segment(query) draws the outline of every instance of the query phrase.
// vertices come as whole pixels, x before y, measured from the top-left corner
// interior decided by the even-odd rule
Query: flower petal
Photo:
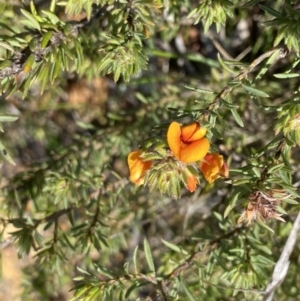
[[[197,184],[197,178],[193,175],[189,175],[187,178],[187,188],[190,192],[194,192],[196,188]]]
[[[220,176],[227,178],[229,177],[229,170],[228,166],[226,162],[224,162],[222,167],[219,172]]]
[[[186,145],[182,147],[180,151],[179,160],[185,163],[190,163],[203,159],[207,153],[209,149],[210,145],[209,141],[207,138],[203,138],[196,141]]]
[[[144,175],[147,170],[152,166],[152,162],[150,161],[143,161],[140,157],[141,153],[140,149],[136,151],[132,152],[128,155],[128,159],[127,159],[130,172],[130,181],[134,183],[139,185],[142,184],[141,179]]]
[[[184,125],[181,129],[181,138],[184,143],[192,142],[200,139],[204,137],[206,133],[206,128],[200,128],[200,125],[197,123],[192,123],[192,124],[185,126]]]
[[[181,129],[180,124],[176,122],[172,122],[168,128],[167,137],[168,144],[171,150],[176,158],[179,159],[179,155],[181,146]]]
[[[222,168],[224,163],[223,156],[216,153],[212,153],[206,155],[200,167],[201,170],[205,179],[210,183],[214,182],[217,179],[222,175],[220,175],[220,171]]]
[[[129,154],[127,160],[129,168],[130,169],[138,160],[142,160],[140,159],[141,151],[139,150],[135,151],[134,151],[130,153]]]

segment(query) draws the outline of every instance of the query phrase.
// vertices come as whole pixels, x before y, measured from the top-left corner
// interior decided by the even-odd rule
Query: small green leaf
[[[44,240],[43,236],[37,231],[34,231],[34,238],[39,247],[43,246]]]
[[[76,301],[80,300],[79,298],[85,294],[87,293],[87,292],[90,288],[89,286],[85,286],[83,287],[77,288],[76,287],[71,289],[71,290],[75,290],[76,289],[76,292],[74,294],[74,298],[73,298],[69,301]]]
[[[25,99],[32,84],[35,79],[35,77],[30,74],[22,83],[19,88],[20,91],[22,91],[22,99]]]
[[[185,283],[181,282],[181,286],[182,286],[187,296],[190,301],[196,301],[196,300],[189,290],[188,289],[184,284]]]
[[[40,74],[38,76],[38,80],[41,84],[41,95],[42,95],[44,91],[46,86],[49,82],[50,71],[49,68],[49,64],[44,64],[42,69],[41,70]]]
[[[30,9],[33,16],[36,16],[37,14],[37,12],[33,1],[30,1]]]
[[[239,108],[239,105],[235,105],[231,103],[226,101],[223,99],[221,99],[222,103],[227,107],[231,109],[235,109]]]
[[[111,279],[115,278],[114,277],[114,275],[106,268],[102,266],[97,264],[96,267],[97,272],[101,273],[102,275],[106,276]]]
[[[31,54],[26,61],[24,65],[23,70],[25,73],[29,72],[32,68],[33,65],[35,61],[34,55],[32,54]]]
[[[252,87],[250,87],[244,84],[241,85],[244,87],[245,91],[246,90],[251,94],[262,97],[269,97],[269,95],[264,92],[260,90],[258,90]]]
[[[252,0],[244,4],[241,8],[245,9],[246,8],[253,6],[260,2],[262,0]]]
[[[14,115],[0,115],[0,120],[1,124],[3,122],[12,122],[16,121],[19,117],[20,116]]]
[[[51,0],[50,10],[53,14],[55,12],[55,8],[56,4],[57,1],[55,0]]]
[[[52,24],[56,25],[56,24],[60,22],[60,19],[53,13],[49,11],[42,10],[42,13],[48,17]]]
[[[133,254],[133,261],[135,272],[135,274],[138,274],[137,261],[138,247],[137,245],[136,247]]]
[[[281,201],[294,205],[298,205],[300,203],[295,200],[290,198],[287,198],[289,199],[285,199]]]
[[[102,298],[100,299],[101,296],[103,291],[99,286],[95,286],[93,287],[91,286],[88,292],[88,297],[85,298],[85,301],[104,300]],[[109,299],[107,299],[107,301],[112,301]]]
[[[37,21],[33,16],[32,14],[31,14],[27,11],[23,9],[21,9],[21,13],[26,17],[29,22],[26,22],[26,20],[21,20],[20,22],[26,25],[35,29],[38,29],[40,32],[41,30],[40,24]]]
[[[136,98],[140,101],[145,104],[148,104],[149,102],[149,101],[144,95],[139,92],[136,92],[135,95]]]
[[[13,34],[17,34],[12,28],[1,22],[0,23],[0,27],[1,27],[13,33]]]
[[[229,202],[229,204],[226,208],[224,214],[224,218],[226,218],[233,208],[238,205],[238,203],[242,197],[244,193],[245,192],[241,189],[238,189],[231,198]]]
[[[241,71],[234,70],[227,65],[224,61],[219,53],[218,52],[217,58],[218,56],[218,60],[223,68],[229,72],[232,73],[237,73]]]
[[[53,35],[53,31],[50,31],[46,32],[42,39],[41,43],[41,47],[44,48],[47,46],[49,41]]]
[[[300,75],[299,73],[277,73],[279,74],[274,74],[274,78],[275,77],[280,79],[291,78],[299,77]]]
[[[267,223],[266,225],[265,222],[260,219],[257,219],[257,223],[264,228],[268,230],[273,233],[274,233],[274,230],[268,226],[267,227]],[[257,270],[256,271],[257,273]]]
[[[200,93],[211,94],[215,94],[215,92],[213,91],[208,90],[204,89],[191,87],[192,86],[183,85],[183,87],[189,90],[196,91],[194,92]]]
[[[270,67],[275,61],[278,57],[280,51],[279,49],[275,51],[274,51],[272,55],[266,60],[268,61],[264,61],[263,65],[260,69],[255,78],[253,82],[258,82],[262,77],[268,70]]]
[[[15,51],[12,47],[12,46],[7,43],[6,43],[2,41],[0,41],[0,47],[2,47],[14,53],[15,53]]]
[[[242,120],[236,109],[231,109],[231,112],[234,118],[238,125],[241,125],[239,126],[244,127],[243,121]]]
[[[279,12],[269,7],[262,4],[259,4],[259,7],[264,11],[268,13],[277,18],[281,18],[282,16],[283,15]]]
[[[257,177],[258,179],[261,175],[260,171],[257,167],[253,167],[252,169],[255,174]]]
[[[103,59],[99,66],[99,72],[101,72],[105,70],[112,62],[110,58],[103,58]]]
[[[270,174],[275,172],[283,168],[284,167],[284,163],[282,163],[271,167],[268,172]]]
[[[50,74],[51,81],[52,85],[54,81],[59,74],[59,72],[63,69],[62,66],[62,57],[61,52],[58,52],[54,63],[53,63]]]
[[[133,283],[134,284],[130,286],[127,290],[125,295],[126,301],[128,297],[129,299],[130,294],[137,288],[138,288],[147,284],[146,282],[139,282],[137,281]]]
[[[144,240],[144,249],[146,260],[148,264],[149,268],[151,272],[155,272],[155,268],[152,256],[150,247],[148,242],[146,238]]]
[[[0,142],[0,152],[3,158],[4,158],[13,165],[16,165],[11,156],[1,141]]]
[[[85,5],[86,9],[87,19],[90,20],[92,12],[92,4],[90,0],[89,0],[86,5],[86,7]]]
[[[79,272],[88,276],[92,276],[92,274],[88,272],[85,270],[84,270],[77,266],[78,267],[76,267]]]
[[[4,61],[0,61],[0,69],[3,69],[7,67],[11,66],[11,64],[12,64],[10,60],[2,60]],[[2,87],[3,85],[3,80],[1,83]],[[8,80],[6,83],[9,82]]]
[[[232,81],[227,84],[228,86],[229,87],[234,88],[241,85],[241,82],[239,81]]]
[[[114,82],[117,82],[120,77],[121,73],[121,68],[117,67],[115,71],[114,72]],[[127,77],[127,74],[124,74],[124,79],[126,82],[128,80],[125,80],[126,77],[127,79],[126,75]]]
[[[172,250],[176,252],[181,254],[188,255],[188,252],[183,249],[180,247],[164,240],[162,238],[161,240],[163,243],[165,245]]]
[[[83,281],[84,279],[84,277],[82,276],[76,276],[78,277],[74,277],[73,280],[76,281]]]

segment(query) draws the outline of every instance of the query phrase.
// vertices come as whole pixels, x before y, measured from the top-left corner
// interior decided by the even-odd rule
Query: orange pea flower
[[[203,161],[200,166],[200,169],[203,174],[204,178],[210,183],[212,183],[217,179],[222,176],[223,177],[228,177],[229,175],[229,170],[227,165],[224,161],[223,156],[216,153],[210,153],[205,156]]]
[[[152,161],[143,161],[143,160],[140,156],[142,151],[138,150],[133,152],[129,153],[127,161],[128,161],[128,163],[130,174],[130,181],[138,185],[144,184],[143,183],[143,178],[147,170],[151,168],[152,164]]]
[[[175,122],[172,122],[169,127],[167,134],[167,138],[168,144],[175,157],[182,162],[187,163],[191,163],[203,159],[209,150],[210,144],[207,138],[204,137],[206,133],[206,128],[200,128],[199,123],[193,123],[189,125],[181,127],[179,123]]]

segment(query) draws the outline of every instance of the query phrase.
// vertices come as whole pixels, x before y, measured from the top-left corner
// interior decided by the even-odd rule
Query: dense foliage
[[[299,208],[300,90],[299,86],[300,38],[300,7],[297,1],[223,0],[122,0],[12,1],[0,0],[0,81],[1,99],[0,126],[1,134],[0,151],[3,160],[1,190],[1,210],[2,248],[10,244],[16,247],[20,258],[28,258],[23,273],[21,300],[70,300],[74,301],[117,300],[271,300],[266,288],[293,225]],[[300,288],[300,276],[298,268],[300,245],[291,246],[292,254],[286,260],[287,275],[282,276],[283,283],[274,287],[276,300],[297,300]],[[187,135],[193,129],[192,138]]]

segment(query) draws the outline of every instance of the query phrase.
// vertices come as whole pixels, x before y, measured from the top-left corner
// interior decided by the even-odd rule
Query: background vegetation
[[[294,239],[300,224],[296,218],[298,210],[300,122],[299,91],[299,25],[300,11],[298,1],[193,0],[126,0],[10,1],[0,0],[0,80],[1,98],[0,123],[2,131],[0,149],[2,159],[1,206],[2,248],[16,248],[23,261],[22,288],[18,293],[20,300],[169,300],[272,300],[275,289],[274,300],[300,300],[299,244],[289,243],[289,253],[279,274],[273,274],[273,281],[279,275],[284,283],[267,288],[276,264],[294,224]],[[176,199],[169,188],[154,185],[136,186],[128,181],[127,155],[141,146],[147,149],[146,138],[164,139],[168,125],[175,120],[183,123],[200,122],[207,127],[212,150],[222,154],[230,167],[230,177],[209,185],[204,179],[193,194],[182,187]],[[280,213],[286,222],[276,220]],[[154,143],[149,146],[155,151],[158,146]],[[238,223],[242,213],[246,221]]]

